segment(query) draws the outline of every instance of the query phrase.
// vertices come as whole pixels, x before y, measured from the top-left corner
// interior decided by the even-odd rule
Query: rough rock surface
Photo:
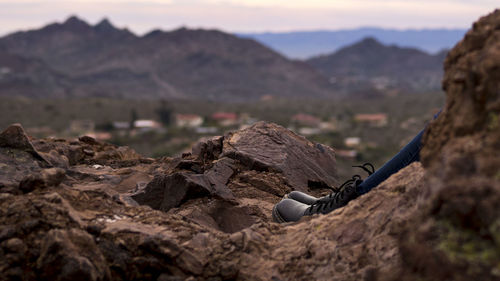
[[[47,157],[47,161],[32,152],[31,146],[13,144],[17,138],[27,139],[21,127],[8,128],[0,147],[0,280],[362,280],[500,280],[500,209],[499,142],[500,10],[480,19],[448,56],[444,84],[447,94],[447,104],[439,118],[430,124],[424,139],[423,164],[414,163],[392,176],[373,190],[330,214],[304,218],[300,222],[281,225],[271,222],[271,207],[286,193],[294,189],[302,189],[316,195],[321,195],[336,184],[334,151],[306,140],[276,125],[261,122],[250,128],[200,142],[191,153],[179,158],[146,159],[129,149],[98,142],[87,137],[69,141],[57,139],[30,140],[33,150]]]
[[[273,195],[281,197],[291,190],[301,190],[334,188],[336,181],[336,168],[335,155],[333,149],[322,145],[313,143],[278,125],[260,122],[247,129],[229,133],[223,137],[216,137],[200,142],[193,148],[193,152],[176,161],[173,171],[163,175],[159,175],[144,188],[133,194],[132,198],[140,204],[145,204],[155,209],[167,211],[174,207],[178,207],[189,199],[208,196],[220,199],[234,204],[242,203],[233,195],[240,192],[241,181],[253,181],[256,188]],[[266,184],[266,179],[274,179],[280,185]]]

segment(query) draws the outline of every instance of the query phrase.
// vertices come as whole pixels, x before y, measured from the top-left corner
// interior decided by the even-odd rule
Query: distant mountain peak
[[[113,26],[113,25],[107,18],[103,18],[100,22],[95,25],[94,28],[98,31],[113,31],[117,29]]]
[[[371,44],[376,43],[376,44],[380,44],[380,42],[375,38],[371,36],[369,36],[364,38],[359,42],[362,43],[367,44],[367,43]]]
[[[370,47],[375,47],[386,46],[379,41],[375,38],[370,36],[364,38],[360,41],[354,44],[355,45],[360,45]]]
[[[72,16],[70,16],[63,24],[64,26],[77,27],[88,27],[89,25],[88,23],[74,15]]]

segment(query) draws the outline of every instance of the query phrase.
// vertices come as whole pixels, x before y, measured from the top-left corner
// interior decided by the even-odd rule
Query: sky
[[[36,28],[55,22],[62,22],[71,15],[75,15],[93,24],[106,17],[116,26],[129,29],[138,34],[143,34],[155,28],[169,30],[183,26],[194,28],[214,28],[229,32],[270,32],[348,29],[362,27],[376,27],[400,29],[445,28],[469,28],[476,19],[500,7],[499,0],[340,0],[168,0],[0,0],[0,36],[15,31]]]

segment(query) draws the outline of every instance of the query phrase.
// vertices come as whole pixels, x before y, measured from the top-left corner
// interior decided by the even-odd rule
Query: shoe
[[[274,221],[280,223],[292,222],[297,221],[301,219],[305,212],[305,211],[311,206],[291,199],[283,199],[273,207],[272,216]]]
[[[333,192],[326,196],[318,198],[312,196],[302,192],[298,191],[293,191],[290,193],[285,195],[283,199],[292,199],[299,202],[309,205],[313,205],[319,202],[326,201],[330,200],[334,195],[336,193],[342,188],[342,186],[336,189],[332,188]],[[362,169],[366,172],[367,172],[369,176],[375,172],[374,166],[373,165],[369,163],[365,163],[365,164],[358,166],[354,166],[352,167],[357,167]]]
[[[362,183],[360,176],[356,175],[353,178],[345,182],[341,187],[340,191],[331,194],[321,198],[315,204],[310,205],[291,199],[284,199],[274,206],[272,211],[272,215],[275,222],[282,223],[298,221],[304,216],[310,216],[316,214],[326,214],[338,208],[340,208],[348,204],[348,202],[360,196],[360,194],[357,190],[358,186]]]

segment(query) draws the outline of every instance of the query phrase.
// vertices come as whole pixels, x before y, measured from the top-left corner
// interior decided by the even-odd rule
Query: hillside
[[[372,38],[366,38],[357,43],[343,48],[331,54],[310,58],[307,62],[329,78],[331,82],[336,84],[337,87],[350,89],[353,87],[362,85],[375,88],[382,90],[392,89],[405,90],[413,92],[419,92],[440,89],[440,84],[443,73],[442,66],[446,54],[445,50],[435,55],[431,55],[417,49],[411,48],[404,48],[396,46],[387,46]]]
[[[33,60],[39,60],[55,71],[64,75],[61,81],[69,81],[66,95],[73,97],[96,96],[138,98],[195,98],[232,101],[236,100],[257,99],[264,95],[273,95],[285,97],[301,96],[320,97],[330,96],[331,92],[325,79],[305,63],[289,60],[275,52],[250,39],[241,39],[229,34],[213,30],[192,30],[183,28],[169,32],[157,30],[140,37],[133,34],[127,30],[115,28],[107,19],[93,26],[75,17],[71,17],[63,23],[54,23],[37,30],[13,33],[0,39],[0,45],[6,53]],[[30,79],[48,82],[44,77],[39,77],[37,73],[31,73]],[[18,91],[19,95],[32,96],[29,91]]]
[[[8,53],[0,48],[0,96],[16,96],[20,93],[32,97],[43,97],[47,96],[60,97],[65,96],[69,83],[68,79],[63,75],[55,71],[40,59],[23,57],[15,54]]]

